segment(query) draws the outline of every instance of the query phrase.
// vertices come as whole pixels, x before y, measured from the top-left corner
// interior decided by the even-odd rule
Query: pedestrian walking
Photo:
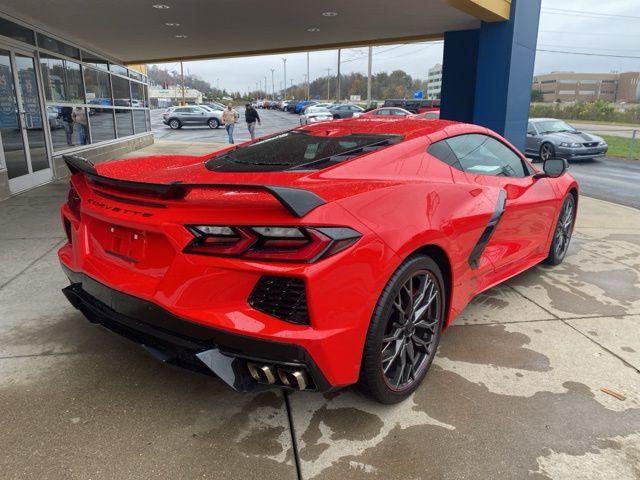
[[[73,107],[61,107],[58,117],[62,119],[66,140],[68,146],[73,146],[72,136],[74,129],[73,122],[74,124],[73,115]]]
[[[72,117],[74,122],[78,127],[80,145],[86,145],[89,143],[88,126],[87,117],[86,112],[84,107],[75,107],[73,111]]]
[[[230,144],[234,144],[234,140],[233,135],[235,124],[237,123],[239,116],[236,110],[233,109],[231,104],[228,104],[222,115],[222,119],[225,126],[226,131],[228,135],[228,140]]]
[[[245,118],[250,135],[252,140],[256,139],[255,138],[255,126],[256,122],[261,125],[261,120],[257,111],[250,103],[246,103]]]

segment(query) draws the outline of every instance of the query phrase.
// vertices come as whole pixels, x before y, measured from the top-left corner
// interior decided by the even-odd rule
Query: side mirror
[[[569,165],[566,159],[560,158],[552,158],[546,160],[543,165],[543,169],[544,173],[539,173],[533,176],[536,178],[557,178],[563,175],[569,169]]]

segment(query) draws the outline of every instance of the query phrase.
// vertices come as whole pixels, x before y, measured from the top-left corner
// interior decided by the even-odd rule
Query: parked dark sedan
[[[339,119],[350,118],[354,116],[354,114],[360,114],[364,112],[364,109],[356,105],[343,104],[345,105],[336,105],[328,109],[333,115],[333,119]]]
[[[529,119],[526,143],[526,153],[543,161],[556,157],[571,160],[584,160],[604,157],[608,149],[608,145],[601,137],[580,131],[562,120],[546,118]]]

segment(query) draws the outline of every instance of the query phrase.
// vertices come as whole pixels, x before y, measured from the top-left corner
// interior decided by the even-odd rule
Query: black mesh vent
[[[309,319],[307,307],[306,294],[304,281],[300,279],[289,277],[263,276],[257,283],[249,297],[249,304],[255,309],[272,316],[289,322],[301,324],[309,324]]]

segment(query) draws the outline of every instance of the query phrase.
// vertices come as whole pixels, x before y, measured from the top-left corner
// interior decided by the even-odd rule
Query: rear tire
[[[575,221],[576,211],[575,205],[576,203],[574,195],[569,192],[565,198],[559,214],[553,238],[549,252],[549,256],[544,261],[544,263],[553,266],[558,265],[563,262],[569,247]]]
[[[168,124],[171,129],[178,129],[182,127],[182,125],[180,121],[176,119],[171,119]]]
[[[220,127],[220,121],[215,118],[212,118],[208,120],[208,124],[209,128],[214,129],[216,129]]]
[[[400,265],[385,287],[378,301],[371,320],[365,343],[358,386],[366,395],[383,404],[394,404],[406,399],[418,388],[430,367],[436,352],[441,335],[446,309],[446,298],[443,278],[440,268],[430,257],[422,255],[413,255]]]

